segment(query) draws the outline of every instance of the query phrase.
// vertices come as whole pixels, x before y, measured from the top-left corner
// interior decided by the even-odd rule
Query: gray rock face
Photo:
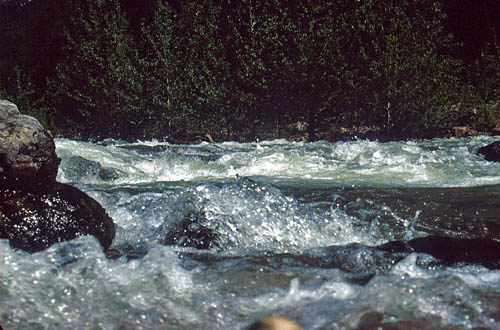
[[[34,252],[42,250],[55,243],[70,240],[80,236],[95,235],[105,250],[111,245],[115,232],[113,221],[96,201],[81,191],[69,185],[56,182],[56,178],[60,161],[55,152],[55,143],[50,135],[35,118],[20,114],[15,104],[0,100],[0,239],[9,239],[12,247]]]
[[[65,168],[65,178],[71,181],[80,179],[88,177],[96,177],[103,181],[112,181],[117,179],[120,177],[121,171],[111,168],[104,167],[97,162],[91,161],[79,156],[71,156],[60,164]]]
[[[20,115],[19,111],[16,105],[13,103],[6,100],[0,100],[0,121],[5,121],[9,118]]]
[[[0,100],[0,172],[7,178],[13,180],[21,179],[26,180],[33,180],[46,182],[55,181],[60,160],[55,153],[55,145],[53,139],[49,134],[35,118],[25,115],[20,114],[16,105],[8,101]]]

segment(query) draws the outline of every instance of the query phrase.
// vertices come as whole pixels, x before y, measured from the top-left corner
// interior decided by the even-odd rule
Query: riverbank
[[[482,106],[470,104],[466,106],[460,104],[456,105],[439,107],[440,111],[448,112],[450,117],[457,117],[447,124],[427,128],[419,126],[406,125],[402,128],[392,127],[388,128],[382,125],[345,125],[336,122],[326,121],[316,125],[312,130],[305,121],[292,121],[285,119],[278,125],[274,122],[266,122],[261,120],[256,123],[249,123],[243,124],[238,121],[230,122],[226,119],[220,119],[234,128],[198,125],[199,127],[181,131],[174,129],[169,132],[154,132],[130,123],[130,128],[126,131],[104,132],[95,127],[80,125],[73,121],[66,122],[55,126],[51,128],[55,137],[81,141],[100,141],[110,138],[131,142],[150,140],[156,140],[168,142],[175,144],[197,144],[203,142],[224,142],[228,141],[241,142],[267,141],[281,139],[291,141],[312,142],[321,140],[333,142],[338,141],[369,140],[385,142],[390,141],[427,140],[442,138],[459,138],[480,135],[496,136],[500,134],[500,100]],[[141,135],[137,132],[148,132]],[[238,131],[233,127],[241,127]],[[28,109],[27,114],[33,114]]]
[[[255,135],[251,134],[231,135],[220,133],[206,133],[200,132],[183,136],[169,137],[167,136],[158,140],[175,144],[198,144],[204,142],[212,143],[217,142],[227,142],[231,141],[245,143],[259,141],[270,141],[278,139],[283,139],[288,141],[303,142],[313,142],[322,140],[332,142],[341,141],[368,140],[384,142],[395,141],[421,141],[445,138],[461,138],[482,135],[494,137],[496,136],[500,137],[500,123],[495,128],[487,132],[478,132],[472,128],[467,126],[463,126],[455,127],[444,133],[428,132],[423,132],[419,134],[411,135],[400,133],[389,133],[379,128],[373,127],[342,127],[316,133],[312,139],[307,132],[292,129],[284,131],[279,134],[275,132],[265,132]],[[68,131],[62,132],[60,131],[55,134],[55,138],[64,138],[79,141],[95,142],[104,140],[107,137],[92,137],[78,132]],[[136,142],[142,140],[149,140],[148,139],[122,139],[128,142]]]

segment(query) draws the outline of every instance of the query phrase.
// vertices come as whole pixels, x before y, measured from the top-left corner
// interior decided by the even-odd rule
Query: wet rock
[[[486,146],[482,147],[478,150],[478,154],[482,155],[484,156],[486,160],[491,161],[500,162],[500,141],[496,141]]]
[[[393,266],[408,256],[412,252],[405,242],[395,241],[376,247],[366,246],[358,243],[354,243],[343,246],[334,246],[314,248],[307,250],[303,256],[307,258],[307,263],[312,266],[322,268],[336,268],[350,274],[348,280],[353,283],[361,284],[365,284],[375,275],[389,272]]]
[[[451,265],[457,263],[467,263],[480,265],[490,269],[500,269],[500,242],[483,239],[464,239],[444,237],[429,236],[410,240],[407,244],[411,247],[414,252],[425,253],[430,255],[447,265]]]
[[[476,238],[477,239],[467,239],[433,236],[417,238],[407,241],[395,241],[386,243],[376,248],[391,253],[408,254],[414,252],[427,254],[437,259],[440,264],[447,266],[459,263],[474,264],[480,265],[490,269],[500,269],[500,242],[492,240]]]
[[[76,188],[65,184],[57,183],[47,187],[37,187],[33,189],[25,189],[18,187],[0,188],[0,238],[9,239],[12,247],[22,249],[29,252],[36,252],[48,248],[54,243],[71,240],[79,236],[92,235],[96,237],[105,250],[111,245],[115,232],[113,221],[96,201]]]
[[[0,238],[10,240],[11,246],[31,252],[41,251],[55,243],[70,240],[80,236],[94,235],[105,249],[109,247],[115,234],[113,221],[96,201],[74,187],[56,182],[56,178],[60,161],[55,152],[55,145],[53,139],[37,120],[29,116],[20,114],[16,106],[10,102],[0,100]]]
[[[184,217],[180,222],[175,224],[166,234],[161,243],[167,245],[176,245],[186,247],[193,247],[199,249],[209,249],[220,246],[217,241],[217,233],[211,228],[205,225],[206,219],[204,214],[199,212],[193,212]]]
[[[63,166],[65,165],[65,175],[67,179],[72,180],[81,180],[82,177],[90,176],[94,176],[98,178],[103,181],[112,181],[117,179],[120,177],[121,171],[111,168],[104,167],[97,162],[91,161],[79,156],[72,156],[65,160]]]
[[[55,152],[55,145],[53,139],[50,135],[35,118],[25,115],[20,114],[16,105],[8,101],[0,100],[0,171],[4,177],[15,179],[31,180],[48,182],[55,181],[60,161]]]
[[[475,264],[491,269],[500,269],[500,242],[486,239],[468,239],[434,236],[428,236],[405,241],[393,241],[377,246],[371,247],[358,244],[352,244],[345,246],[335,246],[316,248],[307,250],[302,261],[311,266],[322,268],[337,268],[349,273],[347,280],[353,283],[365,285],[374,275],[388,273],[392,267],[412,253],[425,253],[436,259],[431,263],[435,266],[454,266],[458,264]]]
[[[392,321],[382,313],[377,311],[369,311],[361,316],[357,326],[354,330],[379,329],[395,330],[410,329],[431,329],[428,324],[432,324],[432,321],[439,323],[440,321],[439,317],[435,316],[432,316],[431,319],[407,320],[398,320]]]
[[[122,145],[118,146],[118,148],[130,150],[134,151],[140,154],[149,154],[159,152],[163,152],[169,150],[171,147],[167,145],[153,145],[155,146],[145,145],[134,144],[132,145]]]
[[[383,322],[384,317],[383,313],[381,313],[376,311],[372,311],[364,314],[359,318],[357,329],[376,329],[380,327]]]

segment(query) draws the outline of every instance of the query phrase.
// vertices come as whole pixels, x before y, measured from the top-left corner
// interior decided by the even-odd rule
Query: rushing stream
[[[430,255],[383,250],[376,247],[391,241],[406,241],[420,237],[435,236],[500,240],[500,164],[488,162],[474,152],[494,140],[486,137],[470,139],[381,143],[372,141],[295,143],[280,140],[271,142],[180,145],[156,142],[128,143],[109,140],[97,144],[56,139],[57,153],[62,160],[58,181],[75,185],[100,202],[115,222],[117,229],[111,252],[105,254],[94,237],[83,237],[53,246],[46,251],[31,254],[11,249],[7,240],[0,240],[0,322],[4,329],[241,329],[265,315],[276,314],[291,317],[306,329],[500,329],[500,272],[475,263],[444,264]]]

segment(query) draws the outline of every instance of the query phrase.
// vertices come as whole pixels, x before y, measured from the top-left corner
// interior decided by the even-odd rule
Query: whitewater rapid
[[[425,253],[408,253],[379,247],[388,242],[402,242],[429,236],[500,240],[500,164],[488,162],[476,154],[477,149],[495,140],[486,136],[468,139],[397,142],[357,141],[300,143],[281,140],[246,143],[229,142],[192,145],[177,145],[155,141],[128,142],[109,140],[94,143],[56,139],[56,152],[62,160],[56,180],[77,186],[99,202],[116,224],[116,235],[110,250],[105,253],[94,237],[82,237],[55,245],[44,251],[32,254],[12,249],[7,240],[0,240],[0,324],[6,329],[242,329],[265,315],[277,314],[293,318],[306,329],[441,329],[500,328],[500,271],[478,263],[445,263]]]
[[[91,184],[104,182],[90,175],[83,177],[75,177],[65,171],[64,162],[71,156],[79,156],[98,163],[104,167],[116,170],[121,174],[110,184],[132,184],[158,182],[196,181],[233,179],[237,176],[241,177],[260,178],[269,183],[289,182],[295,184],[306,183],[377,186],[422,186],[461,187],[500,183],[499,173],[500,164],[486,162],[475,152],[492,139],[487,137],[480,137],[470,140],[436,140],[424,142],[397,142],[383,143],[365,140],[333,143],[323,141],[311,143],[293,142],[282,140],[247,143],[230,142],[213,144],[205,143],[198,145],[175,145],[153,141],[132,144],[116,141],[111,141],[102,145],[61,139],[57,140],[57,150],[64,160],[58,178],[62,183],[75,181]]]

